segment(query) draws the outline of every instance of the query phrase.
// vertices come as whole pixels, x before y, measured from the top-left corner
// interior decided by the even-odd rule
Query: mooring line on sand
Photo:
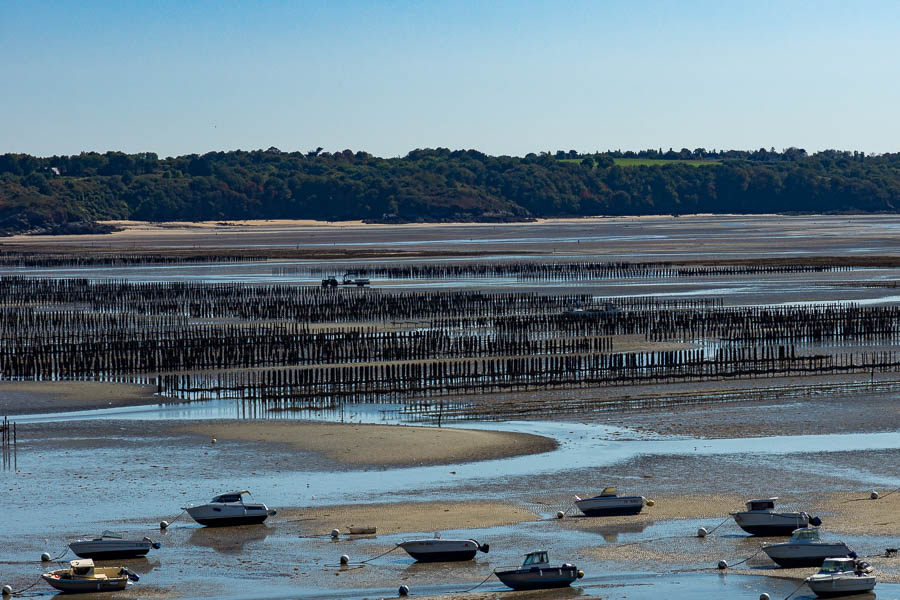
[[[362,566],[366,565],[370,562],[382,557],[388,554],[401,547],[399,543],[397,545],[382,553],[368,559],[362,561],[356,562],[351,562],[348,560],[346,564],[358,565]]]
[[[805,579],[802,583],[787,596],[783,600],[788,600],[798,591],[805,585],[807,585]]]
[[[713,528],[707,531],[705,535],[707,536],[711,534],[730,520],[733,518],[730,514],[729,516],[724,519],[726,520],[724,520]]]
[[[881,495],[880,496],[877,492],[873,491],[868,498],[853,498],[846,500],[841,503],[842,504],[853,502],[869,500],[877,500],[885,498],[891,495],[900,491],[900,487]]]
[[[478,588],[488,581],[494,574],[493,569],[487,576],[486,578],[479,583],[473,587],[469,588],[465,590],[461,590],[453,593],[468,593]]]
[[[747,557],[731,565],[727,560],[720,561],[719,566],[720,569],[731,568],[744,563],[756,556],[762,551],[764,547],[760,546],[754,553]]]

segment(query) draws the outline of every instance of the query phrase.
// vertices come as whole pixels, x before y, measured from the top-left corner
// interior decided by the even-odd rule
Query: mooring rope
[[[851,502],[871,500],[879,500],[889,496],[899,491],[900,491],[900,487],[890,491],[882,495],[880,495],[876,498],[869,497],[865,498],[854,498],[843,501],[842,504]]]
[[[169,526],[183,516],[187,511],[186,509],[182,509],[182,511],[174,518],[170,521],[166,522],[168,523],[163,529],[167,528]]]
[[[728,561],[725,561],[729,569],[730,568],[742,564],[748,561],[757,555],[763,550],[763,546],[760,546],[754,553],[740,561],[733,564],[729,564]]]
[[[382,557],[392,552],[401,546],[398,544],[386,551],[380,554],[365,560],[357,562],[351,562],[353,563],[348,562],[348,564],[361,565],[365,565],[370,562]]]
[[[68,545],[67,545],[63,551],[61,553],[54,557],[49,560],[53,561],[57,561],[67,554],[69,550],[70,549]]]
[[[713,528],[707,531],[707,536],[711,534],[726,523],[727,522],[732,519],[731,515],[727,516],[723,521]]]
[[[485,583],[494,575],[494,571],[491,571],[486,578],[479,583],[473,587],[463,590],[454,593],[467,593],[472,591],[483,585]]]
[[[787,596],[783,600],[788,600],[798,591],[805,585],[807,585],[805,579],[802,583]]]

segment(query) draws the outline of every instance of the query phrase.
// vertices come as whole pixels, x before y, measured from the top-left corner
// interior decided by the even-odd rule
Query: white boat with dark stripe
[[[566,587],[570,585],[576,580],[584,576],[583,572],[578,570],[576,566],[568,563],[556,567],[549,565],[548,551],[542,550],[529,553],[525,557],[522,566],[518,568],[497,569],[493,572],[503,584],[515,590],[528,590]]]
[[[876,585],[876,579],[871,566],[866,563],[850,558],[836,558],[827,558],[817,573],[805,579],[805,582],[818,597],[829,598],[872,592]]]
[[[796,529],[805,528],[811,524],[816,526],[821,524],[821,520],[817,517],[811,518],[807,512],[789,512],[783,513],[775,512],[775,502],[779,499],[776,497],[751,500],[746,502],[747,510],[745,511],[731,513],[736,523],[745,531],[753,535],[766,536],[790,536]]]
[[[489,551],[489,545],[480,543],[473,539],[443,539],[436,533],[435,538],[405,541],[399,544],[411,557],[420,562],[451,562],[472,560],[478,551],[486,553]]]
[[[124,534],[105,530],[100,537],[86,540],[77,540],[69,544],[70,549],[78,556],[82,558],[98,559],[131,558],[145,556],[153,548],[161,548],[160,542],[154,542],[148,537],[138,540],[126,540]]]
[[[642,496],[618,496],[616,487],[607,487],[598,496],[583,499],[575,495],[575,505],[584,515],[589,517],[602,516],[634,515],[640,513],[647,500]]]
[[[842,541],[832,542],[821,542],[819,528],[813,527],[795,529],[790,540],[786,542],[765,546],[761,549],[778,565],[785,568],[810,567],[822,566],[824,559],[835,557],[847,557],[856,558],[856,554]]]
[[[276,514],[276,510],[271,510],[263,503],[247,503],[243,502],[243,496],[250,494],[249,489],[240,491],[230,492],[216,496],[207,504],[196,506],[191,505],[183,508],[198,524],[209,526],[227,526],[253,524],[263,523],[269,516]]]

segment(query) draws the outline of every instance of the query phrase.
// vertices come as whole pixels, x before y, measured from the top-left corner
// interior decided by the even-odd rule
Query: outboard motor
[[[850,558],[857,559],[858,557],[858,553],[855,551],[853,551],[851,550],[848,555]]]
[[[816,517],[812,517],[809,519],[809,523],[814,526],[819,526],[822,524],[822,520],[817,516]]]
[[[133,572],[128,569],[123,567],[121,572],[126,575],[127,575],[128,579],[134,582],[138,582],[140,578],[139,575]]]
[[[487,553],[489,552],[489,544],[479,544],[477,547],[480,552]]]

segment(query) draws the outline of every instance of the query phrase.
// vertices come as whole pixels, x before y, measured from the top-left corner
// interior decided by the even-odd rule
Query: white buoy
[[[760,600],[770,600],[770,597],[768,593],[762,593],[760,596]]]
[[[565,513],[562,511],[558,511],[556,514],[556,518],[558,519],[562,519],[565,517]]]
[[[349,564],[349,556],[345,554],[340,556],[340,563],[341,565],[345,565]]]
[[[216,438],[212,438],[211,441],[212,444],[216,444],[217,443],[217,439]]]
[[[873,490],[870,495],[870,498],[874,500],[878,499],[879,497],[879,495],[877,491]]]
[[[168,525],[169,527],[169,522],[165,520],[164,520],[160,522],[159,526],[161,530],[167,529]]]
[[[11,586],[5,584],[2,588],[2,595],[5,596],[9,596],[12,594],[12,590]]]
[[[405,584],[400,586],[398,591],[398,595],[402,597],[408,596],[409,592],[409,587]]]
[[[331,532],[331,538],[335,539],[339,538],[340,534],[340,530],[338,529],[333,529]]]
[[[722,570],[728,568],[728,562],[724,560],[720,560],[717,565],[718,569]]]
[[[704,527],[700,527],[697,532],[697,537],[704,538],[708,535],[708,530]]]
[[[43,562],[47,562],[51,560],[51,556],[49,553],[45,552],[41,554],[41,561]]]

